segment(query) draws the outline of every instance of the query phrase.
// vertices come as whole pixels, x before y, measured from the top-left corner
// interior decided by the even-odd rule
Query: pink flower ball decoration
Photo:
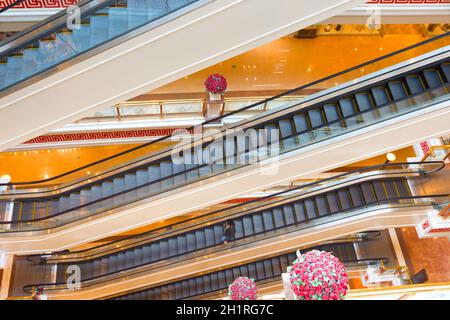
[[[345,298],[348,288],[348,276],[341,261],[336,257],[329,253],[323,251],[313,250],[299,256],[288,270],[290,278],[291,287],[298,301],[299,300],[341,300]]]
[[[220,94],[224,92],[227,88],[227,82],[225,78],[222,75],[218,74],[211,74],[206,80],[204,84],[207,91],[212,93],[215,94]]]
[[[229,286],[229,290],[228,294],[232,300],[256,300],[257,296],[257,289],[256,285],[253,280],[247,277],[240,277],[235,279],[233,283]]]

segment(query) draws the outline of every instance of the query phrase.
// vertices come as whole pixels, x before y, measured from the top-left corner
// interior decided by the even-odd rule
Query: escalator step
[[[380,201],[382,201],[387,199],[387,195],[385,190],[383,182],[375,181],[373,182],[373,186],[377,199]]]
[[[340,189],[342,190],[338,190],[338,193],[339,201],[341,205],[341,209],[345,211],[350,209],[353,207],[352,204],[351,200],[350,195],[347,189]]]
[[[187,241],[186,236],[182,235],[181,235],[177,237],[177,242],[178,252],[179,254],[183,254],[187,252],[188,250],[187,245]]]
[[[284,219],[286,226],[292,225],[295,224],[295,219],[292,205],[284,205],[283,207]]]
[[[256,213],[252,215],[252,216],[254,228],[254,233],[257,234],[264,232],[264,225],[262,216],[260,213]]]
[[[285,223],[282,210],[279,206],[278,208],[274,208],[272,209],[274,222],[275,222],[275,228],[280,228],[285,226]]]
[[[315,197],[317,207],[318,215],[321,216],[325,216],[329,214],[329,211],[327,201],[325,195],[322,195]]]
[[[364,205],[364,201],[363,199],[361,190],[359,186],[351,186],[349,189],[353,205],[355,206],[353,207],[360,207]]]
[[[373,190],[372,188],[372,184],[367,182],[361,184],[361,188],[363,193],[364,201],[367,204],[373,203],[377,200]]]
[[[446,83],[450,83],[450,63],[444,63],[441,65],[441,69],[445,77]]]
[[[161,240],[159,243],[160,255],[160,259],[165,259],[169,257],[169,244],[167,240]]]
[[[252,222],[252,218],[250,217],[243,217],[242,221],[243,223],[244,236],[246,237],[251,236],[254,234],[253,224]]]
[[[205,235],[206,247],[210,247],[215,245],[216,244],[215,239],[214,233],[214,229],[210,227],[207,228],[206,227],[204,231]]]
[[[409,90],[413,95],[416,94],[423,92],[425,89],[425,87],[420,76],[416,75],[409,75],[405,77]]]
[[[195,232],[196,244],[196,249],[198,250],[204,248],[206,243],[205,240],[205,235],[203,231],[200,230]]]
[[[404,99],[407,95],[406,89],[401,81],[391,81],[389,82],[388,83],[388,87],[394,100],[396,101]]]
[[[390,101],[388,93],[385,87],[375,87],[371,89],[372,95],[374,99],[376,106],[380,106],[387,105]]]
[[[355,106],[352,99],[348,98],[344,98],[339,100],[339,104],[341,111],[342,116],[345,117],[349,117],[356,113]]]
[[[186,236],[187,244],[187,248],[188,252],[192,252],[192,251],[196,250],[196,243],[195,234],[193,233],[188,233]]]
[[[171,238],[168,240],[169,252],[169,256],[172,257],[177,255],[178,253],[178,251],[177,238]]]
[[[302,222],[307,220],[307,217],[303,202],[298,202],[294,204],[294,208],[297,222]]]
[[[373,108],[373,104],[371,99],[370,94],[366,93],[357,93],[356,95],[355,93],[355,98],[358,108],[360,112],[369,110]]]
[[[330,211],[330,214],[332,214],[336,213],[340,211],[338,197],[336,192],[328,192],[326,195],[327,200]]]
[[[151,251],[151,262],[159,260],[161,257],[160,243],[155,243],[150,245],[152,246],[150,247]]]
[[[273,216],[271,211],[264,211],[263,214],[263,218],[265,231],[269,231],[274,229],[274,225]]]
[[[440,75],[438,70],[436,69],[426,69],[422,71],[426,82],[428,86],[428,88],[434,88],[442,86],[444,83],[444,82]]]
[[[244,227],[241,219],[236,219],[234,220],[235,230],[235,237],[236,239],[240,239],[240,238],[244,237]]]
[[[314,200],[310,198],[311,199],[305,199],[304,202],[306,210],[307,218],[309,220],[313,219],[313,218],[317,217],[317,213]]]

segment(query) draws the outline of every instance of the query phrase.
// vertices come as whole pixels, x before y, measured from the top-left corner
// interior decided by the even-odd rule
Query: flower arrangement
[[[227,88],[227,82],[225,78],[222,75],[218,74],[213,74],[209,76],[208,77],[204,83],[207,91],[214,94],[222,94]]]
[[[342,300],[346,296],[348,288],[348,276],[341,261],[331,254],[323,251],[313,250],[302,255],[298,254],[298,258],[294,261],[292,266],[288,268],[289,277],[292,289],[297,300]]]
[[[229,286],[229,290],[228,294],[232,300],[255,300],[257,297],[257,289],[256,285],[253,280],[247,277],[239,277]]]

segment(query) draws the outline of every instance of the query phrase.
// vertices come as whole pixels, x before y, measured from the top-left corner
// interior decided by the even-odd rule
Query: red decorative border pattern
[[[14,9],[26,9],[47,8],[64,8],[69,6],[78,2],[78,0],[26,0],[21,3],[14,6]],[[14,3],[16,1],[14,0],[0,0],[0,8],[3,8]]]
[[[371,0],[366,3],[368,4],[409,4],[413,5],[422,4],[450,4],[450,0]]]
[[[14,8],[30,9],[37,8],[64,8],[69,6],[78,2],[80,0],[25,0],[25,1],[15,6]],[[414,4],[412,5],[421,4],[450,4],[450,0],[371,0],[366,3],[371,4]],[[15,0],[0,0],[0,8],[3,8],[15,2]]]
[[[138,138],[153,137],[160,136],[164,136],[172,134],[177,128],[170,128],[166,129],[143,129],[137,130],[115,131],[89,132],[60,134],[46,135],[37,137],[25,142],[24,144],[49,143],[79,141],[96,140],[115,139]]]

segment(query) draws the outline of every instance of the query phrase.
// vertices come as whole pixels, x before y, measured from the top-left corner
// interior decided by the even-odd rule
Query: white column
[[[1,283],[0,288],[0,300],[3,300],[7,298],[9,294],[10,283],[13,267],[13,263],[14,255],[10,254],[7,255],[2,253],[0,256],[1,256],[0,260],[2,260],[3,264],[2,266],[3,270],[3,274]]]

